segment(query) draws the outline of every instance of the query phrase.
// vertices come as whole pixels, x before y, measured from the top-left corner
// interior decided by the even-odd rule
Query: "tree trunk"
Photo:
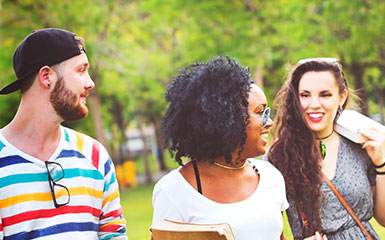
[[[263,75],[263,66],[258,66],[254,74],[254,80],[255,84],[259,86],[262,90],[264,88]]]
[[[95,84],[95,88],[90,91],[89,100],[89,102],[90,110],[95,129],[96,139],[102,143],[106,149],[110,152],[110,149],[108,145],[107,139],[104,133],[104,129],[102,120],[100,103],[100,99],[98,94],[99,76],[98,68],[94,68],[92,72],[92,78]]]
[[[383,109],[385,109],[384,108],[385,88],[380,89],[376,88],[374,89],[378,90],[379,104],[379,110],[381,122],[383,124],[385,124],[385,117]],[[382,82],[385,78],[383,77],[385,73],[385,65],[381,64],[379,67],[382,73],[382,76],[380,76],[380,81],[378,82]],[[382,48],[380,52],[381,60],[384,60],[385,60],[385,52]],[[381,61],[383,62],[385,61]]]
[[[357,95],[360,99],[360,109],[363,114],[368,115],[368,111],[367,94],[365,89],[364,86],[363,80],[364,68],[361,64],[354,62],[348,66],[354,78],[354,83]]]
[[[161,136],[160,124],[158,123],[154,120],[152,120],[152,124],[154,128],[156,142],[157,154],[156,153],[157,160],[159,164],[159,170],[162,171],[167,171],[168,169],[165,163],[164,152],[163,153],[164,146],[164,142]]]
[[[133,154],[129,149],[125,149],[126,152],[123,152],[121,148],[121,144],[128,144],[129,139],[126,135],[127,123],[124,118],[124,107],[122,103],[118,100],[116,96],[111,96],[111,99],[113,103],[112,109],[110,109],[111,114],[114,116],[113,119],[117,125],[118,127],[118,132],[113,134],[117,135],[114,138],[118,139],[119,145],[115,150],[115,151],[119,150],[120,163],[123,163],[126,159],[123,158],[127,157],[129,161],[134,159]]]
[[[136,115],[136,119],[140,133],[140,135],[144,145],[143,144],[143,149],[141,153],[142,158],[143,158],[145,170],[146,178],[146,183],[152,183],[152,176],[149,163],[148,155],[149,149],[147,139],[145,135],[144,128],[143,117],[141,112],[138,112],[134,115]]]
[[[384,124],[384,114],[383,110],[384,106],[384,97],[383,92],[385,92],[381,90],[383,89],[375,88],[375,94],[376,96],[379,109],[380,119],[381,123]]]
[[[101,107],[99,94],[99,90],[98,90],[100,82],[100,64],[104,64],[99,60],[100,52],[95,51],[95,58],[94,56],[95,61],[91,65],[92,80],[94,81],[95,85],[94,89],[90,92],[89,99],[90,107],[92,110],[92,117],[94,124],[95,131],[97,140],[98,140],[102,143],[109,153],[112,153],[105,135],[104,130],[101,112]],[[97,43],[103,46],[104,40],[107,35],[108,29],[110,23],[109,19],[112,15],[106,18],[104,23],[100,30]],[[112,13],[114,5],[109,4],[108,7]]]

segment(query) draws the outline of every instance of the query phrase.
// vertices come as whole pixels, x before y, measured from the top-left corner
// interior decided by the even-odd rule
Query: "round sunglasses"
[[[260,114],[251,114],[248,116],[257,116],[262,117],[262,124],[261,122],[262,127],[265,127],[266,126],[268,121],[270,117],[270,111],[271,111],[269,107],[266,107],[262,113]]]

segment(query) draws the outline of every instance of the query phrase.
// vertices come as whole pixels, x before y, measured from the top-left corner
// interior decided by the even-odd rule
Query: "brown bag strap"
[[[358,218],[354,212],[350,207],[339,191],[336,188],[332,182],[325,176],[323,172],[321,172],[322,177],[326,183],[327,183],[330,188],[335,194],[339,200],[343,205],[356,222],[370,240],[374,240],[373,239],[361,222]]]

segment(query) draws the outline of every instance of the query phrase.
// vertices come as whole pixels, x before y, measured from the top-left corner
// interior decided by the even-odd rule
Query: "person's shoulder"
[[[153,190],[153,198],[158,198],[161,196],[167,196],[167,198],[176,198],[181,197],[183,196],[179,196],[183,190],[181,187],[183,179],[182,180],[183,176],[180,173],[178,169],[173,169],[158,180],[155,184]]]
[[[100,170],[103,170],[106,165],[110,168],[111,164],[112,166],[112,161],[106,149],[100,142],[93,138],[87,135],[74,130],[67,127],[61,126],[64,133],[65,142],[69,143],[68,148],[71,148],[68,150],[75,150],[87,159],[89,159],[95,167]]]
[[[76,146],[80,147],[84,146],[88,146],[90,145],[94,148],[100,149],[104,151],[106,151],[105,147],[97,140],[83,133],[77,131],[73,129],[63,126],[60,127],[62,128],[64,133],[64,137],[66,141],[76,145]]]
[[[366,150],[362,148],[361,144],[356,143],[352,141],[341,135],[339,135],[340,137],[340,146],[339,151],[346,152],[353,152],[354,155],[363,155],[361,154],[367,155],[367,154]]]
[[[367,163],[371,163],[371,160],[366,150],[362,148],[361,144],[356,143],[348,139],[341,135],[340,136],[340,147],[338,151],[345,155],[349,155],[353,157],[353,155],[355,159],[366,159]]]
[[[250,158],[248,160],[252,166],[253,166],[260,172],[264,171],[265,172],[276,175],[280,177],[282,177],[282,175],[280,171],[273,165],[270,162],[263,159]]]
[[[65,136],[64,136],[67,141],[71,141],[75,139],[81,139],[95,141],[99,143],[100,145],[100,142],[93,138],[85,134],[75,130],[68,127],[62,126],[61,124],[60,128],[61,127],[63,131]]]
[[[178,168],[172,170],[160,178],[155,185],[169,186],[171,185],[178,184],[179,181],[182,176],[181,175]]]
[[[247,159],[250,163],[253,166],[267,168],[272,169],[276,169],[270,162],[264,159],[250,158],[248,159]]]

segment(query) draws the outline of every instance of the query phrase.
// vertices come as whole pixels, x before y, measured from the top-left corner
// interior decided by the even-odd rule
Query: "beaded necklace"
[[[326,155],[326,147],[323,141],[321,141],[328,138],[333,134],[334,130],[333,128],[331,132],[331,133],[325,137],[319,138],[317,138],[315,139],[320,140],[320,146],[322,158],[324,159]]]

